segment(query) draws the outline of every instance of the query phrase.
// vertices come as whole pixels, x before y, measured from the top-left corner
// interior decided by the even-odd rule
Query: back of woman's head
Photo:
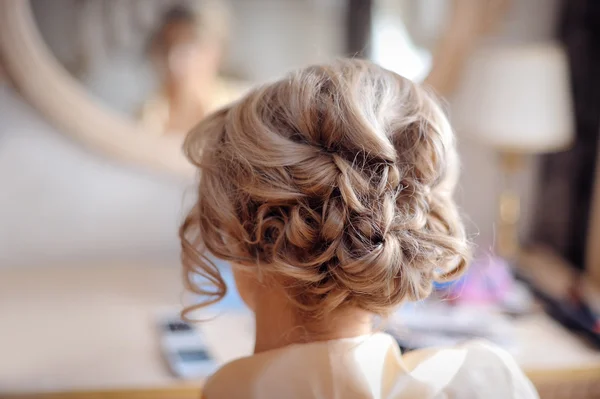
[[[291,73],[282,80],[257,88],[239,101],[209,116],[188,135],[184,146],[187,156],[201,171],[198,201],[181,228],[183,260],[189,289],[209,297],[207,303],[220,299],[225,293],[226,287],[217,269],[205,256],[207,252],[248,269],[281,285],[298,310],[311,317],[319,317],[345,307],[354,307],[378,314],[386,314],[404,301],[422,299],[430,293],[433,282],[455,278],[464,270],[469,253],[463,227],[451,197],[458,170],[453,134],[445,116],[432,94],[408,80],[367,61],[341,60],[331,64],[314,66]],[[213,286],[195,280],[194,275],[204,276]]]

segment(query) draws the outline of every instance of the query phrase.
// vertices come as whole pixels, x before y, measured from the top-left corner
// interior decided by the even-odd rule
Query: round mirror
[[[339,0],[318,1],[231,0],[227,2],[215,0],[21,0],[8,0],[0,3],[0,44],[8,73],[23,95],[62,130],[89,146],[125,160],[186,174],[193,173],[180,149],[184,134],[209,112],[239,97],[251,86],[250,82],[272,78],[293,67],[326,60],[343,55],[348,31],[354,29],[346,17],[358,2]],[[383,66],[417,81],[425,80],[441,93],[449,91],[467,53],[496,5],[507,0],[372,0],[366,17],[356,11],[370,29],[369,56]]]

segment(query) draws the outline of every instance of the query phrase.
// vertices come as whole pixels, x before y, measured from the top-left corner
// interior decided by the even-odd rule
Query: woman
[[[434,398],[537,399],[534,388],[508,354],[486,343],[474,342],[451,348],[401,353],[393,337],[373,330],[374,318],[388,315],[404,302],[422,300],[431,293],[432,283],[456,279],[466,268],[470,250],[452,195],[459,171],[452,129],[433,95],[411,81],[366,61],[342,60],[331,64],[308,67],[278,81],[258,88],[239,101],[211,115],[188,135],[184,146],[188,158],[201,172],[197,203],[181,228],[186,285],[198,294],[207,296],[206,305],[222,299],[227,289],[217,267],[205,256],[209,254],[232,263],[237,289],[256,317],[256,338],[254,355],[228,363],[209,379],[203,393],[205,398],[299,398],[386,398],[391,399]],[[198,284],[197,275],[205,277],[207,282]]]

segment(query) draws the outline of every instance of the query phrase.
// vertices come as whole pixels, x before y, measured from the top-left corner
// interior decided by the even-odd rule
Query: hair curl
[[[226,294],[226,286],[218,270],[206,254],[267,273],[280,281],[293,304],[306,315],[319,318],[339,308],[352,306],[384,316],[405,300],[424,299],[431,291],[433,281],[447,281],[455,278],[465,269],[469,255],[469,246],[452,195],[457,178],[458,163],[452,130],[434,95],[411,81],[367,61],[359,60],[341,60],[331,64],[312,66],[292,73],[282,80],[257,88],[237,102],[209,116],[187,136],[184,146],[187,157],[201,172],[197,203],[181,226],[182,256],[186,287],[209,298],[192,309],[216,302]],[[208,284],[197,282],[196,275],[203,276]]]

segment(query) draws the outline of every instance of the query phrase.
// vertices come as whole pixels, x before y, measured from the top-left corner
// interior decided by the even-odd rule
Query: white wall
[[[344,45],[344,2],[339,0],[230,0],[234,16],[233,37],[228,54],[227,68],[242,73],[246,78],[257,81],[270,80],[278,77],[286,71],[312,63],[325,62],[343,53]]]
[[[177,228],[182,216],[183,193],[189,183],[165,176],[154,175],[131,166],[120,164],[89,151],[69,140],[45,121],[8,86],[3,85],[0,90],[0,266],[23,264],[51,264],[64,260],[76,260],[90,258],[136,257],[142,259],[160,256],[176,259],[178,253]]]

